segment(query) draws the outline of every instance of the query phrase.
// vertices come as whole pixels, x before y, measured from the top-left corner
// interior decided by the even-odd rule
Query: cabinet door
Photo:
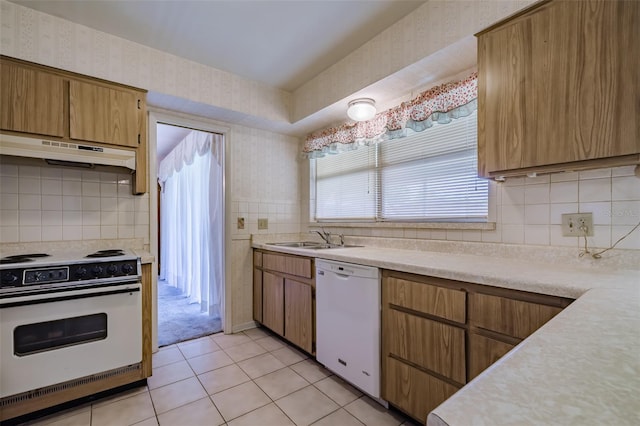
[[[13,131],[60,137],[64,136],[64,81],[62,77],[40,70],[2,60],[0,64],[0,128]]]
[[[296,345],[310,353],[312,352],[313,330],[312,286],[289,279],[285,279],[285,332],[284,337]]]
[[[640,83],[637,70],[640,66],[640,31],[636,30],[640,17],[640,3],[633,1],[586,0],[581,2],[552,1],[485,32],[478,37],[479,93],[479,171],[486,176],[492,172],[601,159],[640,153],[640,131],[636,119],[640,114]]]
[[[142,365],[141,378],[146,378],[152,376],[152,332],[153,322],[152,311],[153,307],[152,286],[152,263],[147,263],[142,265],[142,351]]]
[[[253,316],[254,320],[262,323],[263,319],[263,282],[262,284],[263,273],[260,269],[254,268],[253,273]]]
[[[382,397],[386,400],[421,422],[421,424],[426,424],[426,418],[429,412],[451,396],[459,389],[426,373],[390,357],[385,358],[385,378]]]
[[[467,380],[471,380],[512,349],[515,345],[493,339],[474,333],[469,333],[469,345],[468,372],[469,376]]]
[[[284,335],[284,279],[268,272],[263,272],[263,312],[263,324],[279,335]]]
[[[138,147],[138,103],[139,97],[133,92],[71,80],[70,85],[69,107],[70,121],[70,135],[71,139],[90,141],[133,147]]]

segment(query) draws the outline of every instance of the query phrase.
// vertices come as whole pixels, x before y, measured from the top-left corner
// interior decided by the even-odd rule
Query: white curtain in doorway
[[[202,311],[212,316],[220,317],[223,260],[222,255],[223,246],[222,157],[222,135],[191,131],[162,161],[159,166],[158,176],[161,187],[161,221],[160,225],[161,239],[161,265],[160,278],[166,280],[168,284],[178,287],[189,299],[191,303],[199,303]]]

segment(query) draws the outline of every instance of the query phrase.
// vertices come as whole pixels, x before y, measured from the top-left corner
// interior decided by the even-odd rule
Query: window
[[[405,138],[388,140],[352,151],[317,159],[315,177],[316,199],[315,220],[323,221],[486,221],[488,206],[488,181],[477,177],[477,112],[468,116],[457,119],[445,125],[437,124],[421,132],[406,131],[411,133]]]

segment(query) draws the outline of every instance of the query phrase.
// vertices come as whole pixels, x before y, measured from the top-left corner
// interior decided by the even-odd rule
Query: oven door
[[[0,398],[138,363],[142,361],[142,328],[141,283],[131,283],[45,294],[6,298],[0,300]]]

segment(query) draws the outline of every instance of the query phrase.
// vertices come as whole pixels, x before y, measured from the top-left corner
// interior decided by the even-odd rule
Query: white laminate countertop
[[[557,424],[561,425],[640,424],[640,270],[620,270],[558,265],[487,256],[366,247],[317,250],[286,248],[253,242],[253,247],[293,254],[354,263],[394,270],[577,299],[572,304],[429,414],[427,426]]]
[[[640,291],[640,270],[618,270],[587,267],[555,265],[506,258],[463,254],[369,247],[361,247],[322,249],[289,248],[254,242],[253,247],[285,253],[346,262],[405,272],[413,273],[525,291],[571,298],[578,298],[588,290],[596,288],[634,288]]]

